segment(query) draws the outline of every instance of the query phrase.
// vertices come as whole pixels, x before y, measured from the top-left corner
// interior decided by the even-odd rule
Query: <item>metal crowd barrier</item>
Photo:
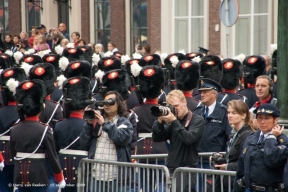
[[[191,192],[193,188],[198,192],[203,191],[205,192],[210,191],[214,192],[216,189],[216,181],[217,175],[219,179],[218,182],[218,190],[216,191],[226,191],[231,192],[232,188],[231,183],[233,182],[233,178],[236,174],[236,172],[234,171],[224,171],[220,170],[204,169],[192,168],[180,167],[182,168],[177,168],[174,172],[172,178],[172,192],[178,192],[176,191],[187,192]],[[200,179],[202,175],[202,184],[198,184]],[[176,185],[181,185],[179,186]]]
[[[77,191],[80,192],[108,191],[111,192],[152,192],[170,192],[171,186],[171,181],[169,172],[167,167],[162,165],[157,165],[134,163],[127,163],[86,159],[82,159],[79,164],[77,172],[78,173],[78,177]]]

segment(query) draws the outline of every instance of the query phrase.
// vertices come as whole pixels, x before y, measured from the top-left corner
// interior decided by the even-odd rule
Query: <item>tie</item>
[[[207,107],[205,109],[204,118],[205,120],[208,116],[209,108]]]
[[[258,142],[259,143],[263,142],[264,140],[264,134],[262,134],[259,139]]]

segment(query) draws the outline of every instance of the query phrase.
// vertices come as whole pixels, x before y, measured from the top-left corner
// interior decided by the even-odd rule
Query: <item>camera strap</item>
[[[185,124],[185,128],[187,128],[189,125],[192,119],[193,113],[189,110],[186,120]]]

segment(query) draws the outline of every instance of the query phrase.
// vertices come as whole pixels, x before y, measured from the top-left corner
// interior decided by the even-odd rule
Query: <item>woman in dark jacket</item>
[[[3,42],[2,39],[2,33],[0,33],[0,47],[4,50],[5,50],[9,49],[9,51],[14,44],[12,40],[12,36],[8,34],[5,35],[4,40]]]
[[[237,169],[238,159],[240,155],[242,148],[247,137],[254,132],[252,126],[252,119],[251,114],[248,107],[246,103],[241,100],[232,100],[228,102],[228,112],[227,114],[229,123],[233,128],[231,135],[230,140],[227,146],[226,155],[222,155],[218,153],[214,154],[210,159],[214,163],[214,167],[221,170],[236,171]],[[220,180],[216,181],[215,188],[221,191],[220,184]],[[224,188],[228,189],[228,177],[224,181]],[[232,186],[234,178],[231,178],[231,182],[230,185]],[[215,160],[219,158],[219,161]],[[220,161],[222,158],[222,162]]]

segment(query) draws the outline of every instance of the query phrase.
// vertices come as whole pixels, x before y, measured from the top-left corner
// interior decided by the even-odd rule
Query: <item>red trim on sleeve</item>
[[[158,104],[158,99],[146,99],[145,104]]]
[[[70,114],[70,118],[78,118],[83,119],[83,115],[82,115],[78,113],[73,112]]]
[[[10,101],[9,103],[8,101],[8,106],[16,106],[16,102],[14,101]]]
[[[39,117],[37,116],[29,116],[31,117],[26,117],[25,120],[34,121],[39,121]]]
[[[60,173],[56,174],[54,172],[54,177],[57,183],[61,182],[64,178],[62,170]]]
[[[174,85],[176,85],[176,81],[172,81],[170,82]]]
[[[255,84],[250,84],[248,83],[247,87],[250,88],[255,88]]]
[[[51,100],[51,99],[50,95],[47,95],[46,98],[46,100]]]
[[[4,159],[1,151],[0,153],[0,163],[4,161]]]
[[[131,91],[134,91],[135,89],[135,87],[131,87]]]

